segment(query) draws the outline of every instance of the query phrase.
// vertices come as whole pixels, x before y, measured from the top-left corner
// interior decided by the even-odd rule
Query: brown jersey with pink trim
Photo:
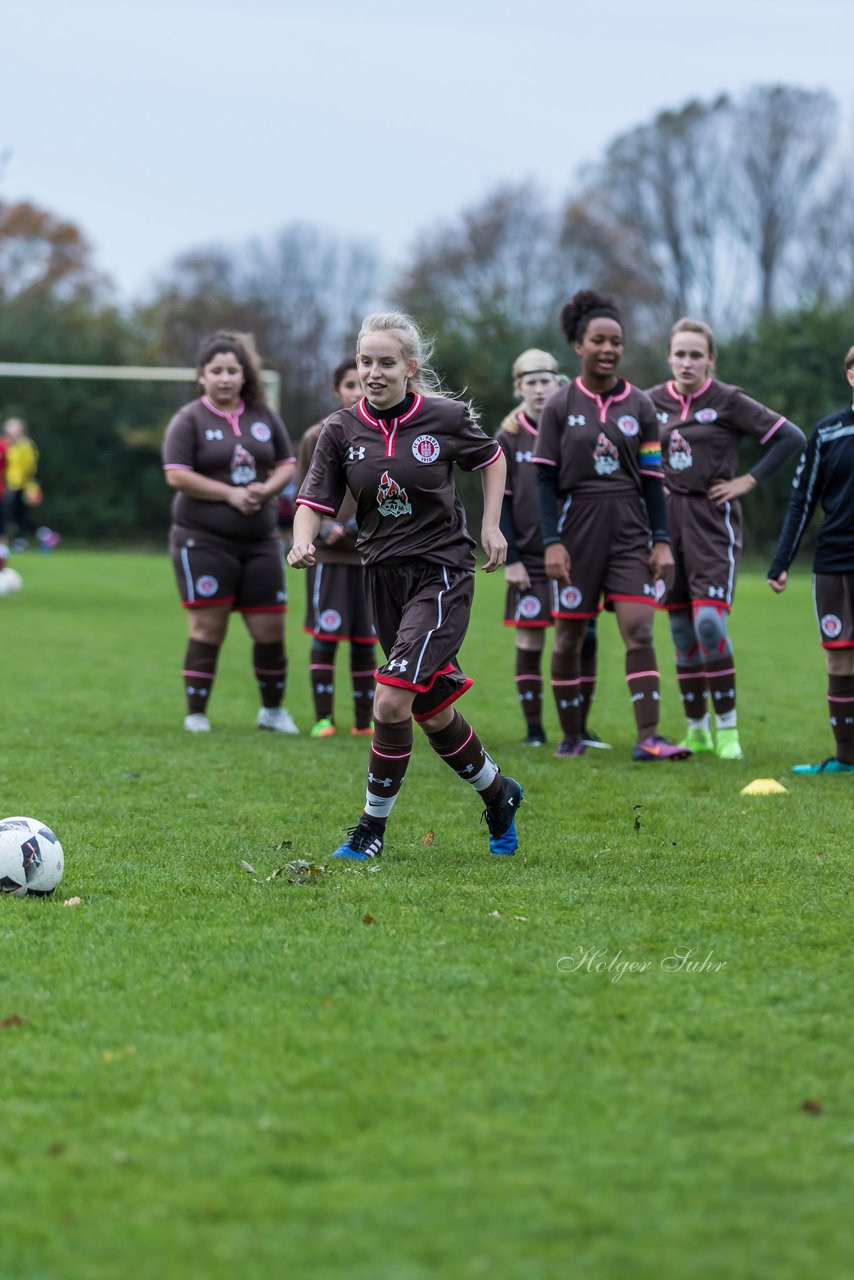
[[[528,419],[521,408],[514,415],[520,429],[515,434],[501,427],[494,437],[504,453],[507,470],[504,494],[510,498],[513,525],[517,548],[524,562],[536,562],[538,568],[542,568],[543,545],[539,514],[539,505],[536,468],[533,462],[534,450],[537,434],[537,425]]]
[[[647,394],[620,379],[609,394],[598,394],[586,389],[581,377],[549,396],[542,412],[535,446],[534,463],[557,468],[558,491],[561,496],[571,495],[601,497],[642,493],[642,474],[662,479],[658,425],[653,405]]]
[[[351,493],[347,491],[339,511],[335,517],[324,519],[320,534],[316,542],[317,563],[361,566],[361,558],[356,548],[356,503]],[[301,488],[307,474],[324,423],[320,422],[308,428],[298,445],[297,488]],[[330,528],[335,525],[343,526],[346,531],[329,546],[325,541],[325,537]]]
[[[179,409],[168,425],[162,445],[163,470],[191,470],[226,484],[244,486],[256,481],[263,483],[278,465],[296,460],[288,433],[280,417],[268,407],[239,405],[233,415],[217,410],[205,396]],[[276,533],[277,503],[272,497],[257,513],[244,515],[224,501],[206,501],[178,492],[172,501],[173,524],[189,529],[203,530],[222,537],[250,541],[266,538]]]
[[[501,456],[501,448],[472,421],[466,405],[451,399],[418,396],[403,415],[387,420],[373,418],[365,398],[352,408],[337,410],[325,420],[297,503],[331,516],[339,511],[348,487],[356,501],[357,546],[364,565],[400,563],[419,559],[453,568],[473,568],[475,543],[467,529],[464,511],[454,483],[453,463],[470,472],[488,466]]]
[[[654,404],[661,432],[662,460],[666,486],[671,492],[685,495],[704,494],[716,480],[730,480],[737,474],[740,437],[749,436],[764,444],[768,443],[785,421],[785,417],[747,396],[741,388],[709,378],[695,393],[681,396],[672,380],[651,388],[648,393]]]

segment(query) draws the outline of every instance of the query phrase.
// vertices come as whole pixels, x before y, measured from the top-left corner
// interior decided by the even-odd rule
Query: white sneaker
[[[283,707],[272,708],[260,707],[257,717],[257,724],[258,728],[291,735],[295,735],[300,732],[289,712]]]
[[[204,713],[194,713],[186,716],[184,720],[184,726],[185,730],[195,733],[204,732],[210,732],[211,726],[209,719]]]

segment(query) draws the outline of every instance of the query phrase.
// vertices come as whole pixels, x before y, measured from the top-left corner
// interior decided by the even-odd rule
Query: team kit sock
[[[551,664],[551,682],[561,728],[564,737],[575,740],[580,739],[582,727],[580,656],[578,650],[559,650],[555,648],[552,653]]]
[[[284,648],[284,644],[282,640],[265,644],[255,642],[253,646],[253,667],[260,694],[263,708],[277,708],[283,703],[287,674],[287,661]]]
[[[334,669],[336,647],[334,643],[314,641],[310,651],[310,677],[316,720],[319,721],[333,718],[334,697]]]
[[[542,727],[543,679],[541,672],[542,650],[516,648],[516,666],[515,679],[517,694],[524,719],[529,730]]]
[[[190,638],[187,646],[182,674],[184,681],[188,715],[207,714],[211,691],[215,676],[220,647]]]
[[[828,675],[828,703],[830,715],[830,721],[836,745],[836,759],[845,764],[854,765],[854,674]]]
[[[627,651],[625,664],[626,680],[630,693],[636,721],[638,741],[642,741],[656,733],[660,711],[660,674],[657,668],[654,648],[650,645]]]
[[[354,728],[363,731],[370,727],[373,713],[374,681],[374,671],[376,666],[375,645],[351,644],[350,661],[354,708]]]

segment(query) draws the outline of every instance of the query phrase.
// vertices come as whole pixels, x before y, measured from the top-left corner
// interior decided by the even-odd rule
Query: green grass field
[[[489,858],[478,801],[419,740],[379,866],[327,862],[362,806],[367,744],[346,734],[320,743],[257,732],[248,640],[238,621],[223,653],[209,736],[184,734],[180,670],[185,630],[166,556],[60,552],[16,557],[25,590],[0,602],[3,732],[0,809],[49,822],[66,848],[66,879],[52,900],[0,899],[3,975],[0,990],[0,1275],[5,1280],[338,1278],[374,1280],[590,1278],[594,1280],[835,1280],[851,1273],[850,1175],[854,1146],[850,1004],[851,839],[854,791],[849,778],[792,778],[790,764],[831,754],[823,669],[806,575],[775,600],[759,575],[743,575],[732,628],[739,662],[743,763],[631,764],[632,720],[612,618],[602,619],[600,683],[592,724],[616,746],[572,762],[525,750],[512,682],[512,637],[499,624],[502,582],[482,576],[464,663],[478,683],[461,705],[501,764],[526,786],[517,858]],[[311,725],[301,576],[290,574],[291,709],[303,729]],[[664,619],[657,626],[666,733],[681,729]],[[328,872],[298,884],[269,874],[294,858],[325,864]],[[745,799],[739,789],[756,776],[782,779],[789,795]],[[350,726],[347,669],[339,658],[338,721]]]

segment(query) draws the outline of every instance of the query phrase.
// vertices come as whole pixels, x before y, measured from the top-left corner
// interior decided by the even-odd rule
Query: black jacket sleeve
[[[793,455],[803,450],[806,444],[806,437],[799,427],[787,420],[780,428],[756,465],[750,469],[750,473],[758,484],[763,484]]]
[[[818,448],[818,430],[811,435],[794,480],[788,507],[769,572],[768,578],[776,580],[783,571],[787,571],[796,554],[802,538],[820,498],[822,487],[820,460]]]
[[[537,477],[541,530],[544,547],[561,541],[558,529],[558,520],[559,500],[556,467],[537,465]]]

